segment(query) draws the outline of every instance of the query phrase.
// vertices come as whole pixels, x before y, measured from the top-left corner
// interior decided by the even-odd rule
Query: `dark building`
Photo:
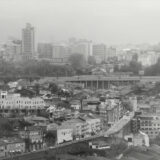
[[[137,133],[139,131],[140,127],[140,120],[137,118],[135,118],[131,120],[131,132],[133,133]]]

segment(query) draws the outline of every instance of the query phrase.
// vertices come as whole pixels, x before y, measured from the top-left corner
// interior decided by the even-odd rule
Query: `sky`
[[[35,34],[37,42],[50,42],[57,41],[66,40],[71,37],[84,38],[91,40],[97,43],[113,44],[138,43],[156,43],[160,42],[160,0],[0,0],[0,41],[6,41],[10,37],[16,37],[21,39],[21,30],[27,22],[31,23],[35,28]]]

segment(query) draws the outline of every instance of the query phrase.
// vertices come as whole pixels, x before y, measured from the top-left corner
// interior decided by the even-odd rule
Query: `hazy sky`
[[[139,43],[148,42],[153,43],[160,42],[160,0],[0,0],[0,41],[4,41],[10,36],[21,38],[21,30],[25,25],[26,22],[30,22],[36,29],[36,37],[38,41],[53,41],[67,39],[71,37],[87,38],[96,42],[104,42],[107,44],[134,43]]]

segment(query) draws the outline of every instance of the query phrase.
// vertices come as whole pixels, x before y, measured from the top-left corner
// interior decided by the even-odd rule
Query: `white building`
[[[101,120],[99,118],[95,118],[91,116],[85,116],[78,118],[63,122],[62,125],[63,126],[67,128],[73,129],[73,135],[76,139],[77,138],[85,137],[92,134],[93,133],[95,134],[100,131],[102,126],[101,124]]]
[[[44,109],[45,104],[44,100],[39,97],[30,98],[26,97],[21,97],[20,94],[8,94],[8,93],[3,91],[3,92],[0,93],[0,110],[12,110],[17,109],[22,110],[26,109],[24,110],[31,110]]]
[[[81,104],[79,100],[74,100],[70,102],[71,104],[71,108],[73,108],[75,110],[80,110],[81,108]]]
[[[158,53],[151,51],[153,52],[149,51],[151,52],[144,52],[138,55],[138,61],[144,66],[149,66],[155,64],[156,64],[157,61],[159,57],[160,57]]]
[[[64,128],[59,127],[58,129],[57,127],[57,144],[64,143],[62,142],[72,141],[73,140],[73,136],[72,133],[73,135],[73,130],[72,129]]]
[[[149,147],[149,139],[148,135],[142,132],[138,132],[140,133],[127,135],[123,138],[128,142],[129,147],[130,146],[144,146]]]
[[[85,121],[88,125],[89,131],[88,129],[89,133],[96,133],[100,131],[102,126],[101,124],[101,120],[98,118],[93,118],[92,114],[90,117],[90,115],[86,115],[80,118]]]
[[[47,130],[50,131],[54,131],[56,134],[56,140],[57,144],[63,143],[68,141],[72,141],[73,139],[73,129],[71,128],[66,127],[68,126],[58,126],[57,124],[53,123],[48,125],[47,126]]]
[[[158,115],[152,114],[143,114],[145,115],[141,115],[140,118],[140,130],[148,135],[150,139],[153,139],[160,134],[160,117]]]
[[[65,127],[73,130],[73,135],[75,138],[79,138],[84,137],[89,134],[89,127],[88,123],[87,123],[84,121],[80,119],[72,119],[67,121],[66,121],[62,123],[62,127],[63,126]]]

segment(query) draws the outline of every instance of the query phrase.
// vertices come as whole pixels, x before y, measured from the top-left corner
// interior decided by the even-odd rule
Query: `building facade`
[[[15,138],[11,137],[13,138],[1,138],[0,141],[0,158],[8,157],[12,157],[16,155],[24,153],[26,151],[25,142],[21,139]]]
[[[159,116],[155,115],[147,114],[143,115],[142,115],[139,117],[140,121],[140,130],[148,135],[150,139],[153,139],[157,137],[155,136],[158,136],[160,132],[160,120]]]
[[[0,93],[0,109],[1,113],[6,112],[14,111],[18,112],[33,111],[39,110],[43,110],[45,106],[45,103],[43,99],[39,97],[30,98],[26,97],[21,97],[20,94],[8,94],[8,92],[4,91]]]
[[[33,151],[38,150],[43,148],[44,144],[44,135],[43,130],[39,127],[27,127],[29,128],[25,128],[25,130],[23,130],[19,131],[19,136],[23,139],[25,140],[26,146],[26,150],[29,151]]]
[[[34,58],[35,54],[34,56],[35,52],[35,39],[34,35],[35,37],[34,33],[35,35],[34,31],[34,27],[31,26],[31,24],[27,23],[25,28],[23,29],[22,30],[22,50],[23,58],[26,60]]]
[[[9,40],[7,43],[2,46],[2,53],[1,51],[2,55],[0,56],[2,56],[4,60],[9,61],[20,61],[21,59],[22,49],[22,45],[20,40]]]
[[[104,44],[94,44],[92,47],[92,56],[94,56],[96,60],[96,63],[101,63],[101,62],[106,60],[106,45]]]
[[[53,55],[53,47],[51,43],[38,43],[38,46],[37,51],[39,55],[39,59],[40,58],[52,59]]]
[[[57,144],[63,143],[68,141],[72,141],[73,139],[73,130],[71,129],[67,129],[69,128],[65,129],[67,128],[58,127],[56,132],[57,138]]]
[[[62,123],[62,127],[63,126],[65,127],[73,130],[73,137],[74,139],[81,138],[82,138],[89,134],[89,125],[84,121],[80,119],[71,119],[73,120],[69,120]]]

